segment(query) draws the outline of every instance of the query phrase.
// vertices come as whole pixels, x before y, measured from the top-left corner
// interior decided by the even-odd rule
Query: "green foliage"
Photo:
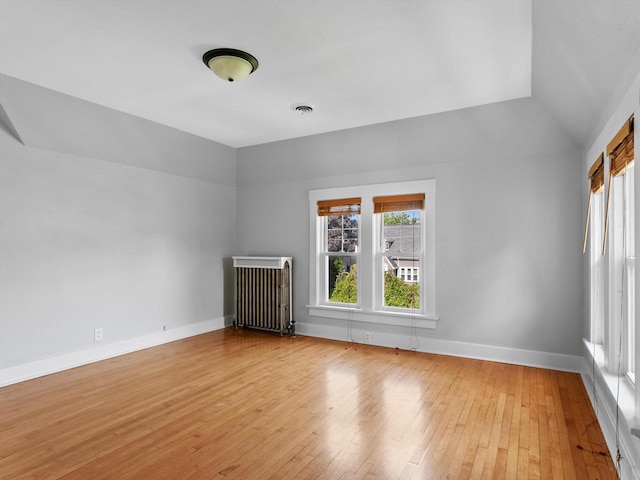
[[[393,272],[387,271],[385,274],[385,286],[384,290],[385,304],[387,306],[407,308],[415,309],[419,308],[419,285],[416,283],[411,284],[405,282],[393,274]]]
[[[385,273],[385,281],[384,294],[386,306],[404,308],[419,309],[419,302],[420,292],[418,283],[406,283],[390,271]],[[343,259],[339,257],[332,262],[333,269],[337,272],[331,293],[328,299],[332,302],[346,303],[353,304],[357,303],[357,265],[353,265],[349,272],[345,271]]]
[[[340,258],[333,262],[337,267],[337,262],[341,261],[341,268],[337,275],[333,290],[330,295],[329,300],[333,302],[348,303],[357,304],[357,265],[352,266],[349,272],[344,271],[344,265],[341,258]]]
[[[345,271],[344,262],[343,257],[334,257],[335,259],[329,262],[329,298],[331,301],[331,297],[335,288],[336,280],[339,274]]]
[[[417,223],[418,217],[410,217],[407,211],[402,212],[384,213],[384,225],[406,225],[413,224]]]

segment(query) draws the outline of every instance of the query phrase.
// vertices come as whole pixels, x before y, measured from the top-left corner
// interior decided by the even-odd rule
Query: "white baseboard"
[[[114,343],[101,345],[93,348],[69,353],[24,364],[0,369],[0,387],[75,367],[200,334],[220,329],[232,324],[233,317],[228,317],[201,322]],[[417,351],[470,358],[574,372],[582,372],[583,357],[544,352],[540,352],[420,337],[416,345],[415,339],[412,345]],[[296,329],[298,334],[344,341],[348,341],[344,327],[339,327],[297,322]],[[408,339],[406,335],[376,332],[372,344],[392,348],[408,349]]]
[[[232,323],[232,317],[224,317],[178,327],[167,330],[117,342],[106,344],[83,350],[68,353],[23,364],[0,369],[0,387],[16,383],[103,360],[136,351],[224,328]]]
[[[453,341],[421,337],[416,340],[414,336],[411,342],[411,348],[420,352],[446,355],[528,366],[578,373],[582,371],[582,357],[580,356],[535,351]],[[302,335],[345,341],[352,341],[347,336],[345,327],[296,322],[296,332]],[[371,345],[409,350],[409,336],[405,334],[375,332]],[[362,337],[354,338],[362,334],[361,330],[356,331],[352,332],[355,342],[364,343]]]

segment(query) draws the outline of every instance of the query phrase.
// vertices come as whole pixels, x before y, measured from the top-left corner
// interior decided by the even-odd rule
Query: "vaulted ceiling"
[[[640,46],[640,2],[629,0],[321,0],[181,0],[0,0],[0,73],[166,125],[234,147],[246,146],[533,96],[537,98],[579,144],[584,144]],[[215,77],[200,60],[206,50],[223,47],[237,48],[253,53],[261,63],[257,71],[245,80],[230,84]],[[302,116],[289,108],[298,102],[312,105],[315,112]]]

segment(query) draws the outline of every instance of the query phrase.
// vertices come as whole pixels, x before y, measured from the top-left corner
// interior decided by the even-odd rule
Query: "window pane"
[[[625,175],[625,222],[624,224],[626,236],[625,241],[626,285],[626,290],[625,294],[627,298],[625,336],[626,334],[626,362],[627,372],[630,379],[635,382],[635,357],[636,353],[635,336],[635,229],[634,174],[635,169],[632,165],[627,168]]]
[[[420,305],[420,287],[418,282],[420,267],[420,263],[419,259],[413,258],[405,258],[394,256],[382,256],[382,264],[384,283],[384,306],[414,309],[419,309]]]
[[[627,371],[630,378],[635,384],[635,357],[636,353],[635,336],[635,259],[627,259],[627,289],[629,293],[627,303]]]
[[[627,233],[626,246],[627,257],[635,257],[635,230],[634,226],[635,216],[635,202],[634,183],[635,169],[632,163],[625,174],[625,178],[627,182],[625,186],[625,194],[626,196],[625,201]]]
[[[357,295],[357,267],[356,258],[349,256],[336,256],[332,255],[327,257],[327,269],[328,273],[327,278],[328,283],[326,291],[328,292],[328,300],[331,302],[356,304],[358,300]]]
[[[603,258],[601,252],[602,247],[603,225],[603,193],[596,193],[592,195],[592,205],[590,217],[589,233],[590,237],[590,298],[591,306],[590,310],[591,332],[591,340],[593,343],[602,344],[604,327],[603,306],[604,285],[603,280]]]
[[[421,210],[408,211],[385,213],[383,217],[383,233],[382,238],[384,242],[384,251],[394,252],[411,253],[420,252],[421,248],[421,230],[420,226]]]
[[[327,245],[326,247],[328,252],[347,252],[352,253],[358,251],[358,215],[340,215],[336,216],[327,216]]]

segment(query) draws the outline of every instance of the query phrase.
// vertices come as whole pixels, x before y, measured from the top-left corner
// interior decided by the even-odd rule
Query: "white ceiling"
[[[530,0],[445,0],[441,1],[383,0],[207,0],[0,0],[0,73],[230,145],[238,147],[446,111],[529,96],[531,92],[532,17]],[[254,54],[261,64],[248,79],[230,84],[215,77],[200,60],[206,50],[222,47],[238,48]],[[315,113],[302,116],[289,109],[295,102],[313,105]]]
[[[533,0],[533,52],[532,95],[540,101],[558,118],[565,129],[582,146],[592,133],[600,117],[606,110],[617,87],[629,88],[629,83],[640,71],[640,0]]]
[[[580,143],[591,131],[614,86],[609,72],[622,68],[640,43],[640,2],[636,0],[471,0],[6,0],[0,0],[0,73],[233,146],[239,147],[526,97],[536,95]],[[228,84],[209,72],[200,58],[206,50],[222,47],[238,48],[254,54],[260,62],[259,70],[243,81]],[[316,111],[304,117],[289,110],[294,103],[309,103]]]

